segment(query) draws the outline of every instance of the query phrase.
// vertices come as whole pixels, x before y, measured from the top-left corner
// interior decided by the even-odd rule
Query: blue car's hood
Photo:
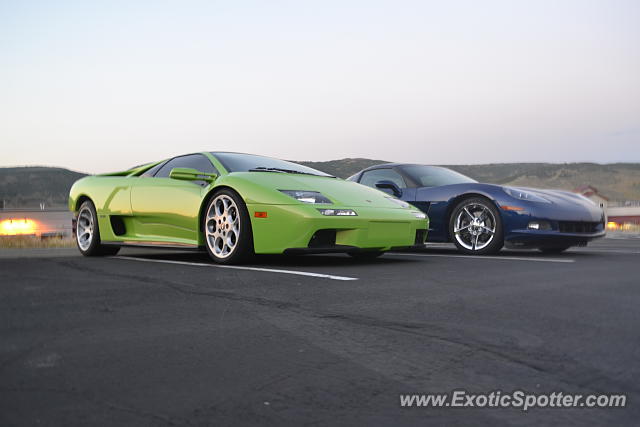
[[[506,188],[510,188],[524,191],[543,198],[554,204],[562,206],[569,205],[578,205],[590,209],[594,208],[599,210],[599,208],[596,204],[584,197],[578,194],[563,190],[541,189],[522,187],[515,187],[507,186]]]
[[[532,202],[527,204],[529,212],[535,216],[539,216],[557,220],[576,221],[590,221],[595,222],[602,221],[604,217],[603,209],[591,201],[578,194],[561,190],[538,189],[518,187],[507,187],[514,189],[522,190],[547,200],[549,203]]]

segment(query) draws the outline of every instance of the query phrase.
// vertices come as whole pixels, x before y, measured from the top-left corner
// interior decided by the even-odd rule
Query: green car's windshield
[[[285,173],[304,174],[328,177],[333,177],[323,172],[298,164],[282,160],[256,155],[238,153],[218,152],[212,152],[211,154],[216,157],[228,172],[245,172],[249,171],[256,172],[274,172]]]
[[[420,186],[425,187],[431,187],[467,183],[475,183],[476,181],[466,176],[452,170],[442,167],[419,165],[407,165],[400,168]]]

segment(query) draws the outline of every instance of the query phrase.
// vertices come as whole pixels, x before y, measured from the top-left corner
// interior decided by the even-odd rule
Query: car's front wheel
[[[453,210],[449,222],[449,231],[451,238],[459,251],[468,254],[475,254],[479,255],[495,253],[499,251],[504,244],[502,223],[501,218],[497,209],[493,203],[487,199],[480,197],[471,197],[461,201]]]
[[[107,256],[117,254],[120,249],[120,246],[106,246],[101,243],[100,233],[95,206],[91,200],[86,200],[81,204],[76,221],[76,241],[79,251],[85,256]]]
[[[205,212],[203,227],[205,236],[205,245],[210,256],[215,262],[223,264],[235,264],[246,260],[254,254],[252,230],[248,211],[244,202],[241,197],[231,190],[224,189],[216,192],[209,200]]]

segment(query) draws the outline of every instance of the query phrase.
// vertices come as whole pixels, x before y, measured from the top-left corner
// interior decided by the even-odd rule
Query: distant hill
[[[55,207],[66,207],[70,187],[76,180],[82,178],[84,174],[61,168],[43,167],[13,167],[9,168],[0,168],[0,209],[3,203],[5,208],[38,208],[42,202],[47,208]]]
[[[547,163],[512,163],[510,164],[452,165],[448,167],[482,182],[510,185],[571,190],[587,184],[597,187],[601,194],[613,200],[640,200],[640,163],[620,163],[603,165],[590,163],[551,164]],[[0,209],[4,200],[5,208],[38,208],[40,203],[44,202],[46,207],[66,207],[69,190],[74,181],[86,175],[62,168],[40,167],[14,167],[12,168],[0,168]],[[342,178],[347,178],[362,169],[386,161],[360,158],[345,159],[321,162],[305,161],[300,163]]]
[[[324,172],[341,178],[347,178],[359,171],[374,165],[389,162],[382,160],[375,160],[360,158],[344,158],[346,159],[319,162],[309,161],[295,161],[295,162]]]

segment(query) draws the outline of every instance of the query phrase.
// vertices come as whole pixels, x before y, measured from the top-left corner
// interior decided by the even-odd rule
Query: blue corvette
[[[559,253],[573,246],[584,246],[592,239],[605,236],[604,211],[587,198],[567,191],[528,189],[481,183],[447,168],[414,164],[382,164],[365,169],[347,179],[384,191],[412,204],[429,215],[431,228],[428,234],[428,242],[453,242],[462,253],[485,254],[497,252],[503,247],[537,248],[543,252]]]

